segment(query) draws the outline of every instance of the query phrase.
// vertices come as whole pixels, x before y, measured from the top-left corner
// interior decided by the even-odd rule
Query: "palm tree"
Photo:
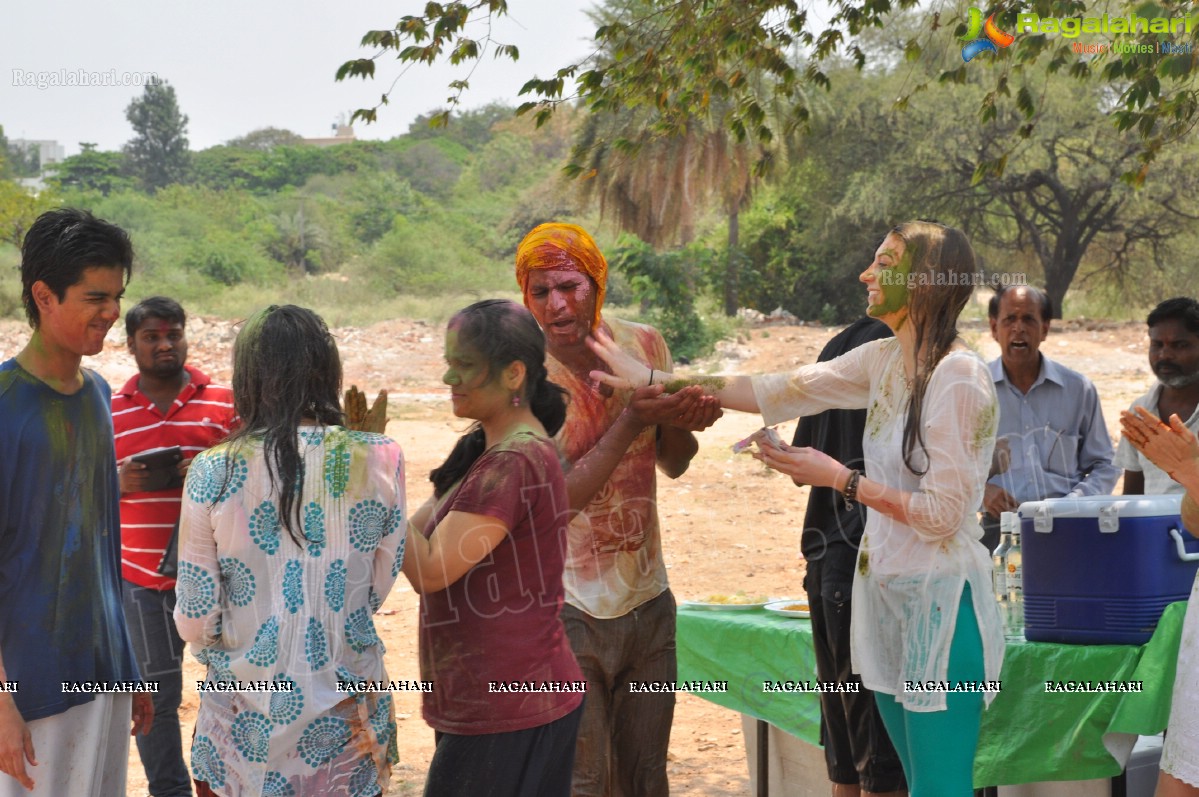
[[[694,238],[698,218],[709,205],[717,202],[728,220],[728,255],[723,282],[724,311],[731,316],[738,310],[737,271],[739,260],[739,214],[749,203],[755,188],[785,151],[776,140],[752,139],[729,103],[718,97],[708,97],[703,115],[693,114],[681,120],[644,105],[594,111],[586,118],[578,136],[567,173],[582,179],[581,187],[586,199],[598,198],[602,218],[612,218],[620,229],[631,232],[656,248],[689,242]],[[637,58],[641,48],[650,53],[662,43],[655,41],[653,5],[645,0],[609,0],[605,6],[589,14],[598,27],[620,20],[632,20],[624,58]],[[793,129],[777,121],[786,117],[777,109],[771,109],[772,129]],[[749,80],[730,66],[728,80]],[[616,58],[611,53],[601,53],[598,61]]]
[[[308,218],[301,204],[294,213],[282,212],[271,217],[278,235],[272,248],[275,255],[290,269],[311,274],[319,269],[317,249],[325,243],[325,233],[318,223]]]

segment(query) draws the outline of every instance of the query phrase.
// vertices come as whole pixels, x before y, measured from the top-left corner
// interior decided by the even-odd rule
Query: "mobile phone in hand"
[[[145,490],[149,492],[182,486],[182,480],[178,473],[178,464],[184,458],[180,446],[172,446],[143,452],[132,456],[131,461],[146,464],[147,481]]]

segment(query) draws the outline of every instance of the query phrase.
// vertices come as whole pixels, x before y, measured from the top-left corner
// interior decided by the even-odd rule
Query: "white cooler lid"
[[[1017,510],[1021,518],[1034,518],[1039,511],[1044,511],[1054,518],[1094,518],[1101,514],[1114,513],[1120,517],[1151,517],[1180,515],[1182,493],[1166,495],[1140,496],[1114,496],[1110,495],[1056,498],[1022,503]]]

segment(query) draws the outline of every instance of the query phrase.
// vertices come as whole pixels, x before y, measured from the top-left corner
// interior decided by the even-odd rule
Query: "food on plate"
[[[711,595],[704,599],[702,603],[726,605],[741,605],[760,604],[766,602],[766,598],[762,596],[751,596],[747,595],[743,592],[739,592],[733,595],[717,594]]]

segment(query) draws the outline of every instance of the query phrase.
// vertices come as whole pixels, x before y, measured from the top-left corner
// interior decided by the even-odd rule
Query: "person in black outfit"
[[[838,492],[830,488],[811,488],[800,546],[808,565],[804,584],[810,606],[817,674],[822,682],[860,683],[851,671],[850,644],[851,593],[854,569],[865,524],[865,507],[859,503],[848,504]],[[902,767],[877,710],[873,693],[859,686],[859,692],[821,692],[821,736],[833,797],[857,797],[870,794],[903,793],[907,790]],[[850,467],[864,470],[862,444],[867,414],[866,410],[831,410],[799,420],[792,445],[816,448]],[[863,344],[892,334],[886,324],[864,316],[833,337],[820,353],[818,361],[829,361]]]

